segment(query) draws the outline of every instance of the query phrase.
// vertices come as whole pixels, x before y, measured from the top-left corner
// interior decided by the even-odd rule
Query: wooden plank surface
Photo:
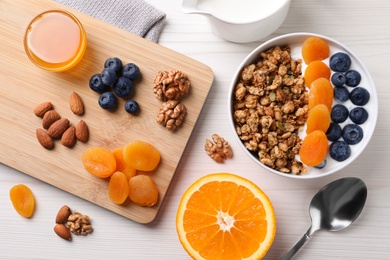
[[[141,223],[148,223],[154,219],[159,209],[209,91],[213,80],[213,73],[209,67],[188,57],[91,17],[48,0],[21,1],[4,0],[0,1],[0,91],[1,95],[0,108],[0,162],[123,216]],[[159,203],[153,207],[141,207],[129,202],[122,205],[116,205],[110,201],[107,195],[108,181],[94,177],[84,170],[80,158],[81,154],[86,148],[94,146],[103,146],[112,150],[118,147],[122,147],[131,141],[136,139],[149,141],[160,151],[162,159],[158,169],[150,175],[158,187],[160,196]],[[44,71],[33,65],[25,54],[23,44],[23,36],[28,23],[38,14],[49,9],[65,9],[76,15],[86,29],[88,40],[87,50],[83,59],[77,66],[66,72],[56,73]],[[88,82],[92,75],[101,71],[105,60],[113,56],[121,58],[124,63],[133,62],[141,68],[142,77],[140,81],[136,82],[134,99],[139,102],[142,111],[135,117],[126,113],[123,107],[125,100],[120,100],[118,109],[113,113],[100,108],[97,102],[98,94],[89,89]],[[155,119],[162,103],[153,96],[153,79],[158,70],[178,69],[188,74],[191,84],[191,91],[182,101],[188,112],[182,127],[172,133],[156,123]],[[63,117],[68,118],[73,125],[83,119],[90,129],[90,138],[87,144],[79,142],[71,149],[62,146],[59,141],[55,141],[55,148],[49,151],[41,147],[35,136],[35,130],[41,126],[41,118],[36,117],[33,112],[35,105],[48,100],[53,103],[56,111]],[[86,109],[85,115],[75,116],[69,109],[69,96],[74,90],[83,98]]]

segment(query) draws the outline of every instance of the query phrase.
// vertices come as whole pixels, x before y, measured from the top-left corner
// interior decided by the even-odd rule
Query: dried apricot
[[[129,179],[136,175],[136,169],[130,166],[124,161],[123,154],[123,148],[116,148],[112,152],[116,160],[116,171],[119,171],[125,174],[128,180]]]
[[[14,186],[10,189],[10,198],[13,205],[15,209],[20,215],[24,217],[29,218],[33,215],[35,208],[35,199],[33,194],[29,187],[23,184],[19,184]]]
[[[322,104],[319,104],[309,110],[309,114],[306,123],[307,123],[307,127],[306,132],[308,134],[316,130],[320,130],[324,132],[326,132],[329,127],[331,120],[330,113],[326,105]]]
[[[129,179],[129,198],[135,203],[141,206],[152,206],[156,204],[158,200],[158,190],[155,184],[149,176],[145,175],[137,175]]]
[[[303,42],[302,47],[302,57],[306,64],[310,64],[312,61],[321,60],[328,58],[330,53],[330,49],[327,43],[322,39],[318,37],[314,36],[308,38]]]
[[[123,154],[124,160],[128,166],[135,168],[136,170],[147,171],[151,171],[156,168],[160,161],[160,154],[158,150],[154,146],[147,142],[139,140],[137,140],[130,143],[124,147]]]
[[[108,187],[108,195],[109,197],[114,203],[119,204],[123,204],[128,196],[129,194],[129,183],[127,178],[125,174],[121,172],[117,171],[110,177],[110,179]]]
[[[83,153],[81,158],[84,166],[87,171],[93,175],[102,178],[106,178],[111,176],[115,172],[116,168],[116,161],[114,156],[111,151],[106,148],[102,147],[92,147],[86,149]]]
[[[327,107],[330,113],[331,112],[333,103],[334,93],[333,87],[331,83],[328,79],[324,78],[320,78],[313,81],[310,88],[308,105],[310,110],[314,107],[319,104],[323,104],[327,106]]]
[[[328,141],[326,135],[323,131],[319,130],[315,130],[306,136],[303,141],[299,152],[300,158],[303,163],[308,166],[314,166],[318,165],[325,159],[328,149]]]
[[[325,78],[329,80],[330,78],[331,73],[330,69],[324,62],[320,61],[313,61],[307,66],[305,70],[304,75],[305,82],[307,87],[310,88],[313,81],[319,78]]]

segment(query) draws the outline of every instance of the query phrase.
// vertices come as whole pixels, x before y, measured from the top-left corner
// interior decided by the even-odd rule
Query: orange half
[[[196,259],[260,259],[264,257],[271,246],[275,237],[276,227],[276,220],[273,207],[269,199],[261,189],[249,180],[233,174],[225,173],[216,173],[204,176],[191,185],[184,194],[180,202],[176,218],[177,232],[182,245],[189,255]]]

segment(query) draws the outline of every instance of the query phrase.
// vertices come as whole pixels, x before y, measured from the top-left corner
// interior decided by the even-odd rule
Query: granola
[[[296,160],[302,141],[298,134],[299,129],[305,124],[308,114],[308,95],[302,73],[302,61],[293,59],[290,54],[290,46],[283,47],[277,46],[260,54],[260,59],[242,70],[241,75],[235,88],[233,107],[234,111],[233,118],[237,134],[247,149],[257,154],[260,161],[265,165],[281,172],[299,175],[306,173],[307,169],[300,161]]]

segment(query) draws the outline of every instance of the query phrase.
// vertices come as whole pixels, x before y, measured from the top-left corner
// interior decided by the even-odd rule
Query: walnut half
[[[174,130],[181,125],[186,115],[186,109],[184,105],[182,104],[177,100],[170,100],[168,101],[163,103],[157,116],[157,123],[164,126],[169,130],[173,131]]]
[[[208,139],[206,139],[205,150],[208,155],[214,160],[219,163],[223,163],[225,159],[233,157],[233,153],[231,148],[227,141],[223,138],[216,134],[213,134],[212,137],[214,143]]]
[[[90,220],[89,216],[81,214],[81,213],[76,211],[68,217],[68,221],[65,225],[69,228],[70,232],[76,235],[86,235],[93,232],[93,229]]]
[[[177,70],[173,70],[169,71],[159,71],[154,79],[154,85],[153,90],[155,95],[157,99],[164,101],[169,100],[176,100],[180,99],[183,95],[187,94],[190,88],[190,83],[187,75],[181,71]]]

